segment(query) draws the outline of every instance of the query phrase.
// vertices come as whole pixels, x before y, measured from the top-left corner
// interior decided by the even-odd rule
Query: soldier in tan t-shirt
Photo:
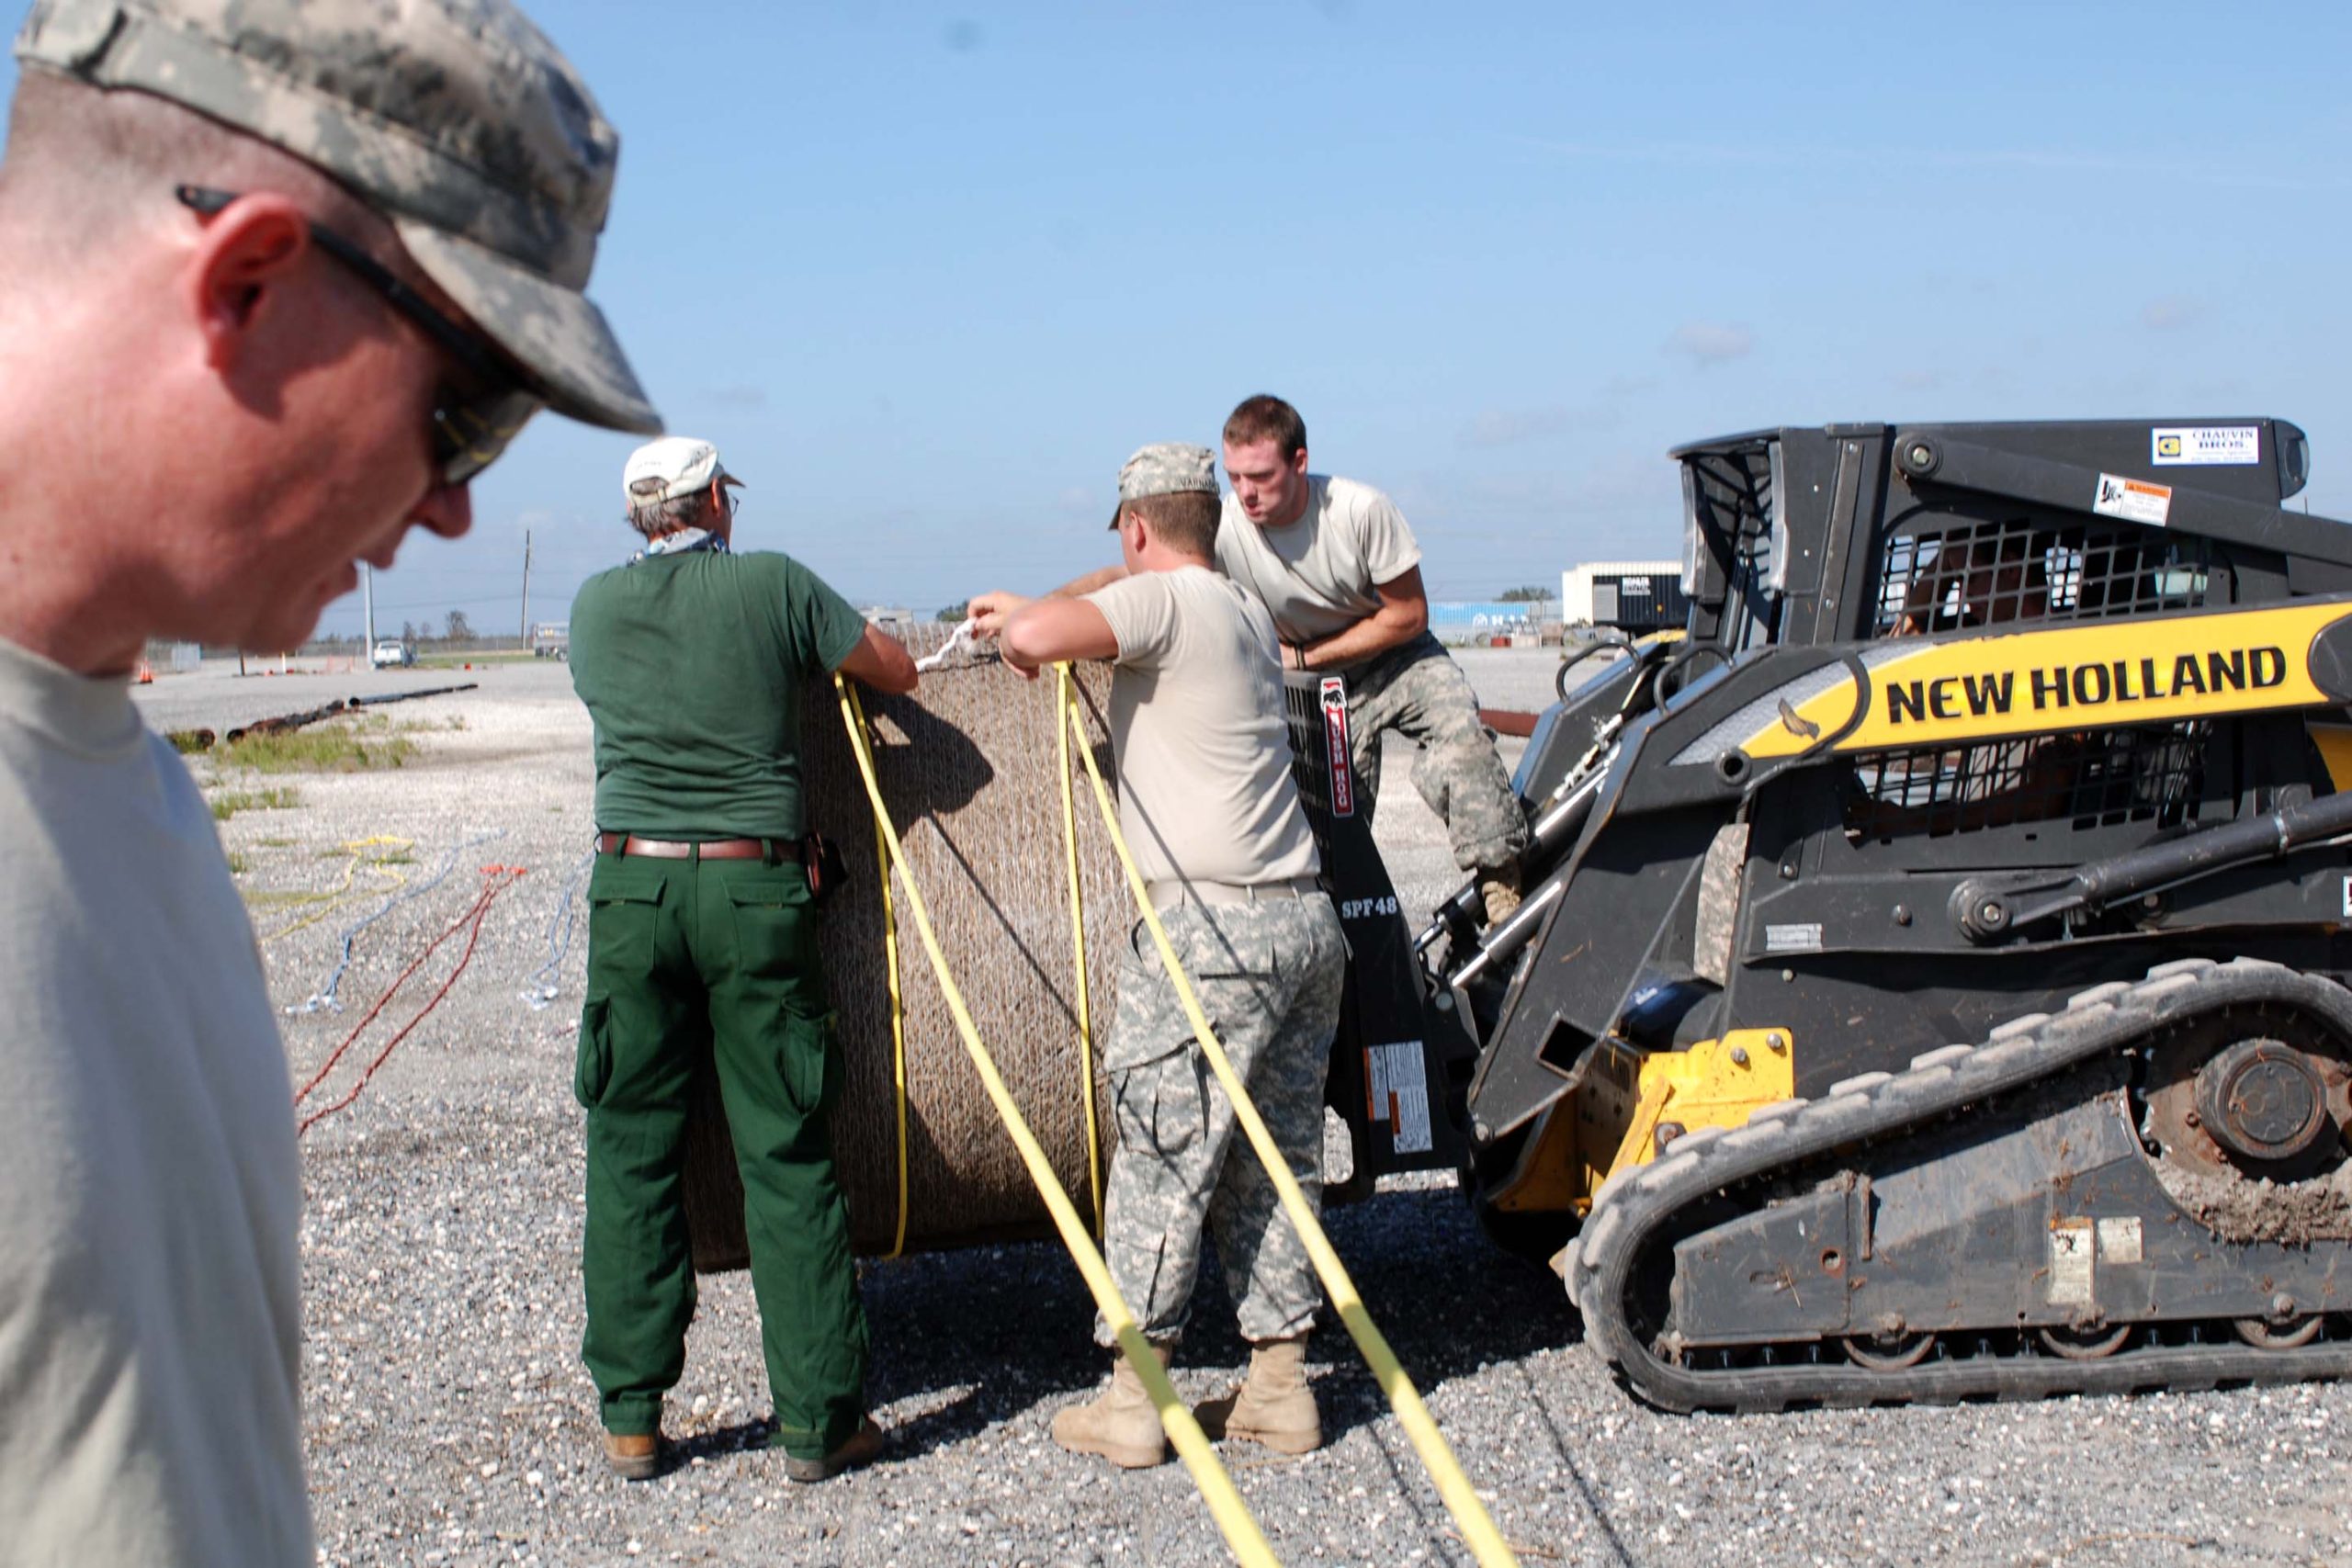
[[[1249,589],[1270,611],[1284,666],[1338,674],[1346,682],[1351,759],[1367,817],[1377,800],[1382,736],[1391,728],[1412,738],[1419,750],[1411,776],[1424,801],[1445,821],[1456,865],[1477,877],[1490,924],[1517,908],[1529,829],[1521,805],[1478,714],[1477,699],[1460,669],[1430,633],[1419,546],[1399,510],[1383,492],[1349,479],[1308,472],[1304,422],[1286,401],[1262,394],[1240,403],[1225,425],[1223,457],[1232,488],[1223,505],[1212,561],[1217,570]],[[1062,594],[1087,593],[1125,574],[1114,565],[1067,584]]]
[[[1110,720],[1119,774],[1122,826],[1172,944],[1225,1048],[1310,1202],[1318,1200],[1324,1079],[1340,1006],[1346,955],[1340,922],[1317,881],[1318,855],[1295,787],[1273,624],[1256,598],[1210,568],[1218,515],[1213,453],[1173,444],[1143,448],[1122,469],[1117,527],[1128,573],[1089,595],[1028,601],[1000,592],[970,602],[976,626],[1024,673],[1045,661],[1091,657],[1114,662]],[[1319,1294],[1308,1258],[1253,1153],[1237,1144],[1234,1109],[1212,1077],[1149,935],[1138,921],[1121,953],[1116,1019],[1103,1059],[1119,1129],[1106,1200],[1104,1254],[1122,1294],[1163,1361],[1185,1326],[1204,1230],[1216,1241],[1253,1356],[1246,1382],[1197,1412],[1204,1430],[1298,1454],[1320,1446],[1320,1421],[1304,1375],[1304,1343]],[[1052,1427],[1058,1444],[1133,1468],[1160,1463],[1167,1454],[1159,1419],[1135,1370],[1122,1361],[1101,1398],[1060,1412]],[[1115,1342],[1098,1319],[1097,1340]]]
[[[1529,843],[1525,814],[1478,714],[1476,698],[1461,671],[1429,631],[1419,547],[1402,514],[1386,495],[1356,481],[1308,472],[1305,424],[1294,407],[1277,398],[1260,394],[1238,404],[1225,425],[1223,457],[1230,483],[1217,536],[1216,565],[1266,603],[1280,635],[1286,666],[1340,673],[1347,682],[1351,756],[1367,815],[1377,798],[1382,734],[1394,728],[1417,741],[1414,786],[1446,824],[1456,864],[1477,876],[1490,923],[1509,914],[1520,902],[1520,860]]]

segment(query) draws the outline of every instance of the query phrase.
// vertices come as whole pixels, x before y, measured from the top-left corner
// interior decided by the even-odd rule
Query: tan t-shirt
[[[0,910],[0,1562],[306,1568],[315,1561],[301,1449],[299,1160],[288,1072],[254,937],[206,803],[174,750],[144,727],[121,679],[91,681],[0,640],[0,824],[10,896]]]
[[[1300,646],[1329,637],[1373,615],[1381,605],[1374,586],[1393,581],[1419,564],[1421,553],[1401,513],[1384,492],[1343,478],[1310,474],[1308,503],[1297,522],[1283,527],[1263,527],[1250,522],[1233,495],[1225,498],[1216,540],[1216,563],[1222,573],[1251,590],[1268,609],[1283,642]]]
[[[1201,567],[1140,572],[1086,596],[1102,611],[1119,644],[1110,697],[1110,728],[1118,761],[1122,829],[1147,881],[1190,880],[1252,886],[1317,874],[1320,862],[1293,781],[1283,690],[1272,624],[1264,608],[1234,582]]]

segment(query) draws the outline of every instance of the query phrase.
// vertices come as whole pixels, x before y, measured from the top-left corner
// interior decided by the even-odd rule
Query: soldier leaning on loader
[[[788,555],[731,552],[735,481],[707,442],[669,437],[633,453],[623,477],[630,522],[649,542],[634,561],[589,580],[573,604],[571,632],[573,682],[595,725],[599,855],[592,874],[590,943],[575,1089],[586,1111],[585,1359],[600,1391],[607,1463],[631,1480],[659,1472],[662,1398],[679,1377],[696,1296],[680,1189],[689,1090],[700,1060],[714,1059],[743,1188],[752,1270],[786,1477],[817,1482],[877,1456],[883,1438],[863,1404],[866,1338],[827,1121],[842,1076],[803,852],[798,758],[801,692],[809,674],[837,670],[886,692],[911,692],[919,679],[908,652]]]
[[[315,1560],[301,1454],[298,1162],[288,1072],[252,933],[203,801],[173,750],[145,729],[125,689],[143,642],[156,637],[272,651],[300,644],[365,559],[387,568],[412,525],[453,538],[470,525],[469,482],[541,405],[598,425],[650,432],[660,424],[584,288],[613,182],[618,141],[566,60],[504,1],[42,0],[16,39],[18,75],[0,183],[0,827],[11,897],[0,921],[0,988],[12,1012],[0,1067],[0,1551],[11,1562],[291,1567]]]
[[[1227,419],[1222,454],[1231,489],[1224,502],[1213,565],[1250,590],[1272,613],[1284,667],[1339,673],[1347,683],[1351,758],[1366,817],[1374,809],[1380,783],[1382,736],[1393,728],[1418,743],[1413,784],[1446,825],[1455,863],[1478,878],[1487,919],[1498,921],[1518,907],[1529,824],[1464,674],[1427,628],[1428,609],[1417,544],[1400,512],[1384,493],[1351,480],[1308,472],[1305,424],[1295,410],[1279,398],[1261,394],[1244,400]],[[1067,584],[1060,594],[1082,593],[1119,578],[1122,569],[1112,566]]]
[[[1123,468],[1115,520],[1128,575],[1086,597],[1027,601],[999,592],[971,601],[978,630],[1000,637],[1006,660],[1031,673],[1041,661],[1095,657],[1114,661],[1109,720],[1118,761],[1122,826],[1177,953],[1227,1051],[1310,1202],[1318,1196],[1324,1077],[1340,1006],[1345,945],[1290,771],[1284,701],[1272,625],[1261,604],[1210,568],[1218,517],[1214,457],[1205,447],[1169,444],[1143,448]],[[1254,1348],[1246,1382],[1197,1412],[1204,1430],[1302,1454],[1320,1445],[1320,1421],[1304,1375],[1305,1341],[1319,1295],[1310,1263],[1269,1179],[1239,1139],[1232,1106],[1212,1077],[1148,930],[1138,920],[1122,954],[1116,1020],[1102,1062],[1114,1096],[1118,1139],[1107,1190],[1105,1255],[1116,1283],[1163,1363],[1184,1330],[1205,1227],[1237,1291],[1239,1328]],[[1052,1433],[1061,1447],[1142,1468],[1167,1457],[1160,1421],[1135,1370],[1121,1360],[1105,1394],[1057,1416]],[[1097,1340],[1114,1344],[1108,1325],[1098,1320]]]
[[[1530,840],[1525,817],[1463,672],[1429,631],[1419,547],[1400,512],[1385,494],[1349,479],[1309,473],[1306,427],[1295,409],[1278,398],[1259,394],[1237,406],[1223,429],[1223,457],[1230,484],[1218,535],[1216,566],[1261,597],[1281,633],[1286,666],[1342,673],[1347,678],[1351,754],[1367,817],[1377,800],[1383,733],[1397,729],[1419,745],[1412,783],[1446,825],[1456,865],[1477,875],[1489,921],[1504,919],[1520,902],[1521,858]]]

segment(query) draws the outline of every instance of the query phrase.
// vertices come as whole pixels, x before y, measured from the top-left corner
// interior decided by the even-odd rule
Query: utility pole
[[[372,654],[376,637],[372,597],[372,567],[362,561],[361,566],[364,614],[364,633],[363,656],[369,660],[372,668]]]
[[[532,532],[526,528],[522,586],[522,613],[521,636],[526,649],[531,645],[531,626],[529,615],[529,579],[532,561]]]

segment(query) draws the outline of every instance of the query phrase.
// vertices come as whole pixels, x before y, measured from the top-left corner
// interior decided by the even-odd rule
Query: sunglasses
[[[464,373],[466,386],[441,388],[432,415],[434,460],[443,484],[462,486],[491,466],[543,403],[540,398],[522,386],[480,336],[438,309],[356,243],[312,220],[307,225],[313,243],[378,292],[446,353]],[[174,188],[180,203],[206,218],[216,215],[239,197],[239,193],[184,184]]]

